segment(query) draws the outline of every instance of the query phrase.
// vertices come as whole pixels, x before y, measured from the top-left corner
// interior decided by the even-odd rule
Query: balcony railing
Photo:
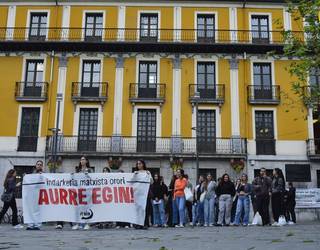
[[[279,104],[280,102],[280,86],[278,85],[267,86],[253,85],[249,85],[248,87],[247,85],[248,101],[251,104]]]
[[[130,101],[134,103],[139,102],[153,102],[164,103],[165,99],[166,89],[166,84],[156,83],[158,84],[148,83],[130,83],[129,96]]]
[[[262,32],[262,36],[259,36],[258,31],[244,30],[228,30],[220,29],[212,30],[190,29],[158,29],[153,32],[158,34],[154,36],[147,37],[139,35],[146,30],[133,28],[126,28],[122,29],[118,28],[112,28],[96,29],[92,32],[86,33],[89,29],[81,28],[41,28],[41,34],[37,36],[30,36],[30,28],[21,27],[13,28],[0,27],[0,40],[33,41],[74,41],[97,42],[112,42],[116,41],[137,42],[149,43],[166,42],[180,42],[208,44],[217,43],[234,43],[257,44],[285,44],[286,42],[282,30]],[[293,35],[303,42],[304,40],[304,33],[299,31],[294,31]],[[97,36],[91,36],[87,34],[100,34]],[[212,34],[209,36],[203,36],[203,34]]]
[[[314,138],[316,139],[311,139],[307,140],[307,154],[312,157],[312,156],[316,156],[320,157],[320,138]]]
[[[190,84],[189,87],[189,99],[191,103],[198,101],[198,103],[217,103],[219,104],[224,103],[225,97],[225,86],[220,84],[214,85],[215,84],[209,85]],[[196,92],[198,92],[200,96],[200,98],[196,98],[195,95]]]
[[[87,153],[103,154],[108,153],[133,154],[142,154],[140,153],[149,154],[149,153],[156,154],[178,154],[195,155],[197,146],[197,138],[179,138],[178,142],[174,137],[128,137],[124,136],[124,137],[119,136],[115,137],[105,137],[99,136],[93,137],[89,140],[85,140],[78,136],[59,136],[57,147],[58,154],[69,153],[73,154],[86,152]],[[246,153],[246,140],[237,138],[236,139],[226,138],[212,138],[204,140],[198,137],[198,149],[200,154],[207,155],[241,155]],[[50,135],[47,140],[47,152],[50,154],[52,150],[53,139]]]
[[[108,83],[106,82],[73,82],[72,85],[72,91],[71,95],[73,103],[74,102],[78,102],[82,101],[87,102],[106,102],[108,97]]]
[[[15,93],[15,97],[17,101],[45,101],[47,100],[48,90],[48,83],[46,82],[16,82]]]
[[[17,151],[35,152],[37,151],[38,137],[39,136],[19,136],[18,139],[18,146]]]

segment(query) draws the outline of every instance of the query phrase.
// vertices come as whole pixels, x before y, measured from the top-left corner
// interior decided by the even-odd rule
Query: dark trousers
[[[280,215],[284,215],[283,202],[283,197],[282,193],[278,192],[279,193],[273,193],[271,198],[272,202],[272,210],[274,221],[278,222]]]
[[[256,207],[256,208],[260,215],[262,219],[263,225],[267,225],[270,224],[269,211],[269,195],[259,195],[261,196],[256,196],[256,201],[255,199]]]
[[[150,217],[152,217],[152,206],[151,199],[149,198],[147,198],[146,208],[145,219],[144,225],[145,227],[149,227],[150,225],[149,220],[150,222]]]
[[[288,204],[286,207],[286,218],[288,222],[290,219],[290,215],[291,217],[291,222],[292,220],[295,224],[296,222],[295,206],[296,204],[295,203],[291,204]]]
[[[12,212],[12,225],[14,226],[18,224],[17,211],[16,201],[14,196],[10,202],[5,202],[2,209],[0,213],[0,222],[1,222],[4,216],[8,210],[9,206],[11,208]]]
[[[192,222],[192,202],[188,201],[186,201],[186,206],[188,214],[189,220],[189,222]]]

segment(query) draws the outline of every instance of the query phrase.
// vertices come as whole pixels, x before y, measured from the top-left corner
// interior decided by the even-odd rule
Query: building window
[[[311,182],[311,175],[310,164],[286,164],[285,167],[286,181],[289,182]]]
[[[213,62],[198,62],[197,65],[197,89],[200,95],[200,98],[215,98],[216,94],[215,67],[215,63]]]
[[[40,40],[44,41],[46,39],[47,29],[47,13],[31,13],[30,18],[29,37],[30,40]]]
[[[155,152],[156,150],[156,110],[154,109],[138,109],[137,133],[137,151],[140,152]]]
[[[100,96],[99,95],[100,78],[101,72],[101,62],[97,60],[85,60],[83,61],[82,70],[81,91],[81,96],[94,97]]]
[[[198,110],[197,116],[197,148],[198,152],[203,153],[214,153],[216,150],[216,114],[215,110]]]
[[[79,122],[78,143],[78,151],[96,151],[97,134],[98,120],[98,109],[96,108],[81,108],[80,111]]]
[[[271,68],[271,64],[269,63],[254,63],[253,66],[253,73],[254,95],[254,99],[259,100],[265,100],[272,99],[273,94],[272,91],[272,81]]]
[[[103,13],[86,13],[85,20],[85,40],[88,41],[100,41],[102,40],[103,28]]]
[[[255,121],[256,143],[256,154],[259,155],[275,155],[275,149],[274,128],[273,111],[256,111],[255,114]]]
[[[211,14],[198,14],[197,17],[197,41],[200,42],[214,42],[215,40],[215,15]]]
[[[320,87],[320,69],[318,68],[312,68],[310,71],[309,77],[310,79],[310,86]]]
[[[22,183],[23,182],[23,178],[25,174],[29,174],[33,173],[34,167],[32,166],[14,166],[14,168],[16,171],[16,181],[17,183],[20,182]],[[20,187],[16,187],[16,191],[15,196],[16,198],[21,199],[22,197],[22,185],[18,186]]]
[[[44,61],[42,60],[27,60],[26,63],[25,83],[24,84],[23,89],[24,96],[39,97],[41,96],[43,82],[44,74]]]
[[[252,42],[255,43],[269,43],[269,17],[264,15],[252,15],[251,18],[252,39]]]
[[[39,129],[40,108],[29,108],[25,107],[27,108],[22,108],[21,124],[20,131],[18,146],[18,151],[25,151],[36,152],[37,150],[38,133]]]
[[[141,14],[140,17],[140,40],[143,41],[157,41],[158,39],[158,14]]]
[[[138,97],[141,98],[156,98],[157,96],[157,62],[155,61],[140,61],[139,64],[139,74],[138,93]]]

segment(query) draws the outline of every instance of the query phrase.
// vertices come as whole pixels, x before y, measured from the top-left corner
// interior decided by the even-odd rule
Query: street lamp
[[[198,107],[200,96],[200,94],[197,90],[196,92],[195,90],[193,98],[196,106],[196,111],[195,118],[196,116],[195,122],[196,126],[191,128],[193,129],[191,130],[195,130],[196,134],[196,182],[198,181],[199,177],[199,158],[198,141],[198,132],[200,128],[198,128]]]

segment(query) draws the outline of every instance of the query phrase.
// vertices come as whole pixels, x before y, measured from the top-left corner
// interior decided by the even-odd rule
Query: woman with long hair
[[[224,223],[225,227],[230,225],[231,215],[232,201],[233,197],[235,194],[235,187],[233,183],[232,183],[228,174],[224,174],[221,179],[216,190],[216,192],[219,198],[219,213],[217,226],[222,226],[223,222],[226,222]]]
[[[151,215],[152,209],[152,205],[151,201],[152,195],[150,187],[149,188],[149,190],[147,198],[146,207],[145,217],[144,226],[135,226],[136,229],[148,229],[148,228],[150,225],[149,220],[152,214]],[[145,161],[140,159],[136,163],[136,169],[135,173],[147,173],[150,177],[150,186],[153,184],[153,179],[150,172],[147,169]]]
[[[91,172],[90,163],[87,157],[86,156],[82,156],[80,159],[80,161],[78,167],[76,167],[76,173],[84,173],[86,174]],[[79,224],[74,224],[76,225],[72,226],[72,230],[76,230],[81,229],[88,230],[90,229],[90,225],[87,223],[81,223]]]
[[[274,221],[274,225],[277,225],[280,215],[284,215],[284,197],[283,197],[285,189],[285,179],[281,169],[277,168],[276,167],[273,171],[273,177],[271,187],[271,193],[272,193],[271,197],[272,205],[272,209]]]
[[[175,181],[177,178],[175,174],[176,173],[174,173],[171,178],[170,185],[169,183],[168,190],[168,199],[166,207],[166,212],[168,215],[168,224],[170,227],[174,227],[177,223],[178,219],[177,218],[177,210],[175,202],[173,201],[174,191],[174,185]]]
[[[193,208],[192,225],[195,226],[199,226],[203,225],[204,221],[204,207],[203,202],[200,201],[201,194],[204,193],[207,186],[205,177],[202,175],[200,175],[198,181],[198,183],[194,189],[193,192],[194,197],[193,202]]]
[[[17,183],[16,182],[16,170],[12,169],[10,169],[7,173],[5,179],[3,186],[4,186],[5,194],[6,194],[12,198],[8,201],[4,201],[4,204],[2,209],[0,213],[0,224],[9,207],[10,207],[12,211],[12,226],[16,229],[20,229],[24,227],[18,223],[17,210],[16,202],[15,197],[15,191],[16,187],[21,185],[21,182]]]
[[[246,174],[242,174],[240,183],[236,188],[236,192],[238,197],[236,210],[235,219],[234,225],[237,226],[240,224],[240,220],[242,216],[244,212],[242,223],[243,226],[247,226],[249,222],[250,204],[250,198],[251,188],[251,184],[248,183],[248,177]]]
[[[211,173],[209,173],[207,174],[206,187],[206,193],[204,201],[204,225],[205,227],[210,226],[210,227],[214,226],[214,210],[216,194],[215,189],[216,191],[216,183],[213,179]]]
[[[153,194],[152,201],[153,215],[153,219],[154,227],[162,226],[166,227],[165,210],[164,206],[164,202],[166,194],[165,192],[166,192],[162,183],[161,182],[161,178],[158,173],[154,174],[154,182],[151,186],[151,193]]]
[[[187,185],[187,181],[184,177],[184,170],[182,169],[178,169],[176,173],[177,178],[175,182],[174,189],[174,201],[178,210],[179,220],[179,224],[174,227],[184,227],[185,217],[185,205],[186,201],[184,193],[184,190]]]

